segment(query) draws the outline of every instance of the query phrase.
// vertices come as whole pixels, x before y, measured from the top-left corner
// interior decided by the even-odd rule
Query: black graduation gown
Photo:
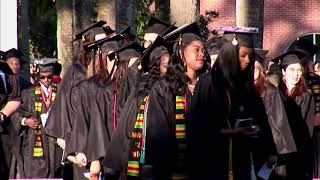
[[[138,80],[138,76],[140,75],[138,68],[138,61],[134,61],[136,62],[132,64],[125,73],[121,81],[121,82],[119,90],[119,96],[117,102],[117,114],[120,114],[125,105],[125,104],[131,93],[132,92],[134,92],[136,84]]]
[[[313,172],[313,154],[312,133],[313,127],[314,107],[314,103],[313,98],[310,92],[305,92],[298,96],[294,99],[288,97],[284,97],[284,104],[289,122],[290,128],[297,148],[297,152],[289,155],[280,156],[282,161],[287,167],[287,179],[302,179],[311,180]]]
[[[229,144],[230,140],[229,136],[222,134],[221,130],[228,127],[227,118],[233,128],[236,118],[253,118],[253,123],[258,125],[260,128],[257,139],[250,139],[236,135],[232,137],[232,163],[234,180],[251,179],[252,164],[251,157],[252,157],[255,170],[259,170],[262,164],[267,161],[267,156],[273,153],[274,147],[270,130],[261,98],[253,93],[251,94],[237,94],[230,92],[231,105],[227,103],[228,96],[226,92],[227,86],[220,70],[216,65],[212,70],[201,78],[196,87],[192,101],[191,117],[188,143],[189,141],[191,168],[191,173],[192,179],[213,179],[228,180],[229,156]]]
[[[146,145],[145,160],[147,165],[152,165],[152,178],[161,180],[167,179],[171,179],[172,174],[173,175],[176,162],[176,145],[175,141],[176,137],[175,130],[176,122],[176,100],[175,102],[176,95],[171,92],[169,86],[170,86],[167,80],[164,78],[155,83],[152,87],[149,93],[149,106],[148,110],[147,119]],[[182,89],[186,92],[178,95],[186,95],[187,103],[187,113],[191,109],[192,99],[192,95],[185,85]],[[187,119],[185,120],[187,128],[189,123]],[[186,113],[185,118],[188,115]]]
[[[60,177],[60,173],[59,171],[62,152],[56,143],[56,139],[45,135],[42,129],[42,142],[43,146],[44,156],[40,158],[33,157],[33,149],[35,141],[35,133],[33,129],[26,126],[23,126],[21,130],[22,141],[21,146],[21,152],[23,163],[23,174],[24,178],[47,178]],[[34,106],[36,99],[34,92],[36,87],[30,87],[22,92],[22,102],[21,107],[19,111],[19,121],[20,123],[23,117],[31,117],[36,118],[40,120],[40,117],[38,117]],[[47,113],[46,112],[45,104],[43,102],[42,111],[43,113]]]
[[[71,131],[71,122],[73,119],[73,114],[69,113],[70,108],[71,106],[70,102],[70,98],[72,98],[72,93],[71,89],[78,83],[86,78],[86,71],[84,66],[78,63],[73,63],[66,72],[62,81],[61,81],[57,95],[51,109],[46,126],[44,128],[44,133],[52,137],[65,139],[67,138],[65,132]]]
[[[104,166],[108,175],[117,175],[126,176],[127,172],[128,159],[129,151],[131,140],[131,134],[133,130],[136,119],[137,114],[139,107],[143,101],[143,100],[150,91],[145,89],[140,89],[140,92],[131,91],[131,93],[126,102],[124,107],[121,112],[117,117],[117,126],[112,136],[109,148],[108,147],[107,155],[104,160]],[[141,81],[133,88],[135,89],[143,84],[149,80],[148,74],[141,77]]]
[[[310,89],[314,98],[315,104],[315,114],[320,112],[320,76],[317,75],[313,73],[309,73],[308,80],[307,78],[308,86]],[[314,153],[314,171],[313,176],[316,178],[320,178],[320,127],[319,125],[314,127],[313,135]]]
[[[112,130],[112,115],[113,93],[113,82],[108,82],[105,84],[99,81],[98,77],[94,77],[87,80],[82,81],[74,88],[73,92],[74,94],[72,102],[76,120],[74,122],[70,140],[67,144],[67,148],[66,153],[71,154],[75,152],[82,152],[86,154],[88,162],[95,160],[100,159],[104,157],[106,153],[106,149],[107,145],[111,138]]]
[[[74,95],[72,99],[73,108],[72,108],[75,115],[75,120],[72,125],[71,138],[67,140],[66,154],[73,154],[76,152],[81,152],[85,154],[87,158],[87,162],[89,163],[95,160],[102,160],[106,156],[106,152],[110,141],[113,130],[112,113],[113,113],[114,83],[113,81],[103,82],[95,76],[87,80],[81,81],[73,90]],[[78,174],[78,178],[83,176]]]
[[[22,158],[20,152],[21,144],[21,140],[22,140],[20,135],[21,131],[21,123],[19,119],[17,118],[19,113],[17,112],[10,116],[10,129],[11,141],[16,143],[14,143],[11,150],[12,154],[11,164],[10,171],[10,178],[16,178],[17,173],[19,174],[23,173],[22,169]],[[32,86],[32,85],[25,77],[21,76],[19,76],[19,84],[21,91],[28,88]]]
[[[106,173],[114,175],[126,174],[128,158],[131,133],[133,130],[138,108],[143,100],[142,96],[135,97],[134,92],[132,92],[124,106],[121,113],[118,115],[117,122],[117,126],[112,136],[110,144],[105,158],[103,164],[106,169]]]
[[[11,137],[9,129],[11,122],[10,124],[10,119],[8,119],[0,125],[0,179],[8,179],[11,156],[11,152],[12,144]],[[20,87],[18,83],[17,77],[13,75],[6,75],[6,82],[3,82],[1,78],[0,83],[0,109],[1,109],[5,106],[8,101],[20,101]],[[7,91],[8,92],[5,91],[4,84],[2,83],[6,83]]]

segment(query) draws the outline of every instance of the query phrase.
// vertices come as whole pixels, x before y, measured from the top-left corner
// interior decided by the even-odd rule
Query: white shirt
[[[48,97],[48,95],[50,92],[50,87],[49,89],[50,85],[47,89],[47,87],[45,87],[41,82],[40,85],[45,94],[46,97]]]
[[[0,75],[2,79],[4,86],[6,93],[7,91],[6,82],[5,73],[4,75],[3,71],[0,70]]]

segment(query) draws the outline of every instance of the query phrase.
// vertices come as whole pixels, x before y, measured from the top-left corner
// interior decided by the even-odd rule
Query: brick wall
[[[286,50],[291,43],[297,38],[301,36],[305,35],[309,33],[320,33],[320,1],[318,0],[265,0],[264,15],[264,48],[270,50],[269,56],[274,56],[278,55]]]
[[[288,46],[298,37],[311,33],[320,33],[320,0],[266,0],[264,2],[264,25],[263,48],[269,50],[268,56],[274,57],[285,51]],[[220,16],[212,22],[209,26],[210,29],[215,29],[221,26],[230,25],[235,27],[236,21],[236,0],[200,0],[200,12],[203,13],[207,10],[214,10],[218,11]]]
[[[213,10],[219,12],[219,17],[214,19],[209,25],[209,29],[212,30],[219,28],[221,26],[235,26],[236,24],[236,0],[201,0],[200,3],[200,13],[203,14],[204,14],[207,9],[208,11]]]

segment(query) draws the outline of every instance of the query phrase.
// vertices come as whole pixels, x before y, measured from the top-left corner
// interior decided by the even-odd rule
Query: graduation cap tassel
[[[236,39],[236,34],[233,34],[233,38],[232,43],[235,47],[236,46],[239,44],[237,38]]]
[[[93,53],[92,58],[92,62],[93,60],[92,64],[92,68],[94,75],[96,71],[95,64],[95,55],[96,53],[93,49],[92,51]]]
[[[99,45],[98,49],[99,59],[100,73],[100,78],[105,78],[105,69],[103,64],[102,55],[101,47]]]

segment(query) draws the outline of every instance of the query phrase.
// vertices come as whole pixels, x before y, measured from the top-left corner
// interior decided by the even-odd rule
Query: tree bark
[[[58,59],[59,59],[61,63],[63,68],[61,74],[62,78],[64,74],[64,72],[71,63],[74,55],[74,48],[72,43],[71,42],[74,36],[73,29],[74,25],[73,14],[73,0],[56,0],[57,16],[57,41]]]
[[[18,2],[18,48],[23,54],[23,55],[22,59],[26,62],[30,62],[29,55],[29,0],[21,0],[16,2]],[[29,74],[29,64],[27,63],[23,65],[22,69],[22,73],[25,78],[28,78]]]
[[[177,26],[180,26],[187,23],[190,23],[195,22],[199,14],[200,9],[200,5],[199,0],[171,0],[170,3],[170,19],[171,23],[176,23]]]
[[[263,42],[263,26],[264,6],[264,0],[237,0],[236,3],[236,23],[238,27],[257,27],[259,28],[259,32],[258,34],[254,36],[255,47],[262,48]]]
[[[156,17],[160,17],[158,18],[165,20],[169,22],[170,20],[170,0],[155,0],[155,9],[156,9],[155,13]]]
[[[136,28],[136,24],[135,9],[136,6],[135,5],[139,2],[136,2],[140,0],[129,0],[131,1],[125,0],[118,0],[116,4],[117,11],[116,15],[116,30],[118,31],[127,26],[127,25],[131,25],[131,30],[134,34]]]
[[[97,0],[97,7],[98,13],[97,18],[98,20],[102,20],[106,21],[108,26],[109,26],[113,29],[116,29],[116,0]]]

